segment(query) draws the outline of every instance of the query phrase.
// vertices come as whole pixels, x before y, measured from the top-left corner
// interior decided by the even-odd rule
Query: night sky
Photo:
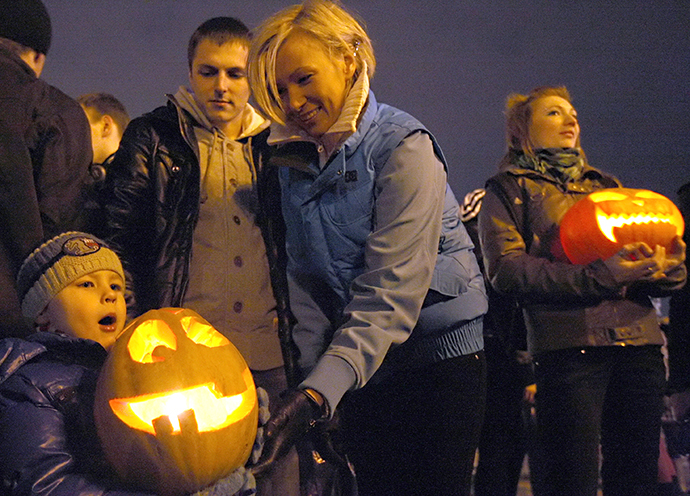
[[[372,84],[378,100],[406,110],[424,123],[438,139],[448,159],[450,183],[459,199],[491,176],[505,150],[503,113],[506,96],[512,92],[526,92],[538,85],[566,85],[570,91],[582,126],[582,144],[591,164],[619,177],[626,186],[653,189],[674,199],[677,188],[690,180],[690,0],[587,0],[487,1],[351,0],[343,4],[363,18],[376,50],[378,65]],[[86,92],[103,91],[113,93],[125,104],[133,118],[164,103],[166,94],[187,83],[186,44],[195,27],[208,18],[223,15],[239,17],[252,29],[266,16],[294,2],[271,0],[222,1],[216,0],[44,0],[53,21],[53,41],[43,78],[74,97]]]

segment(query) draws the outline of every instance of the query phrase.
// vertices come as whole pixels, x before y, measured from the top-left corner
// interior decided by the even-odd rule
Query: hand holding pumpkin
[[[685,260],[685,244],[680,236],[676,236],[672,241],[669,249],[665,246],[657,245],[653,251],[647,246],[643,244],[640,250],[633,253],[631,258],[632,260],[646,258],[654,259],[657,262],[658,270],[649,270],[648,274],[641,279],[654,281],[666,278],[683,264]]]
[[[686,244],[681,236],[676,236],[672,243],[670,251],[667,251],[665,265],[664,274],[668,275],[686,261]]]
[[[617,285],[624,286],[640,280],[651,280],[659,277],[656,275],[664,270],[663,260],[660,260],[659,250],[651,250],[647,244],[642,242],[629,243],[603,262]]]

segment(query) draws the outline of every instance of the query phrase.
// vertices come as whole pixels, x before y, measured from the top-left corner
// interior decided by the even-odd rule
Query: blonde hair
[[[541,98],[549,96],[557,96],[562,98],[572,104],[570,94],[565,86],[557,87],[542,86],[534,89],[526,95],[515,93],[510,94],[506,101],[506,139],[509,150],[521,150],[527,155],[534,156],[534,152],[535,146],[529,134],[529,129],[533,110],[532,103]],[[580,149],[580,139],[578,135],[576,144],[576,148]]]
[[[255,100],[266,117],[281,124],[286,123],[286,113],[279,95],[275,75],[277,54],[285,40],[293,31],[299,30],[308,34],[320,42],[331,56],[349,54],[354,55],[356,66],[355,79],[365,66],[369,77],[373,76],[376,64],[373,47],[370,39],[362,25],[336,1],[324,0],[308,0],[300,4],[293,5],[283,9],[267,19],[254,31],[248,59],[249,73],[249,81]]]

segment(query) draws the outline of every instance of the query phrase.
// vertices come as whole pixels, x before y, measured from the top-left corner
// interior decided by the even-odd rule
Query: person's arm
[[[585,266],[529,255],[521,229],[520,208],[528,208],[520,198],[518,203],[497,181],[489,181],[479,216],[479,226],[480,240],[487,276],[492,285],[500,292],[513,295],[530,302],[547,302],[557,300],[563,302],[579,302],[594,299],[620,298],[631,284],[643,283],[664,284],[663,282],[652,281],[652,275],[660,266],[659,261],[652,258],[643,257],[638,260],[631,260],[628,254],[639,251],[640,245],[630,245],[606,261],[598,260]],[[508,207],[517,204],[516,208]]]
[[[58,107],[55,113],[44,119],[39,118],[35,125],[38,134],[32,150],[39,208],[46,238],[51,238],[63,232],[71,230],[83,230],[84,222],[82,208],[86,195],[86,189],[92,157],[92,150],[89,125],[85,113],[78,103],[52,87],[51,96]]]
[[[29,147],[25,136],[28,123],[20,118],[25,112],[23,102],[8,98],[2,100],[3,111],[0,115],[0,231],[2,235],[3,251],[9,254],[13,262],[12,270],[16,273],[22,261],[39,243],[44,238]]]
[[[446,175],[442,164],[435,155],[430,137],[420,132],[407,137],[392,153],[377,177],[375,188],[375,224],[365,246],[365,271],[351,283],[351,300],[344,310],[347,320],[337,329],[329,346],[302,385],[317,391],[324,396],[331,413],[347,390],[362,387],[377,370],[391,347],[403,343],[409,336],[417,321],[436,263],[446,187]]]
[[[12,404],[3,408],[0,417],[0,467],[4,484],[9,484],[11,490],[2,493],[14,496],[26,495],[39,496],[87,496],[142,496],[149,493],[132,492],[115,488],[91,474],[80,473],[77,461],[66,438],[67,429],[64,423],[64,415],[46,401],[34,401],[27,398],[17,402],[14,395],[10,398],[6,395],[0,395],[0,401]],[[33,391],[32,396],[42,394],[38,391]]]
[[[155,274],[155,203],[158,199],[151,185],[151,176],[156,145],[153,131],[144,119],[135,119],[130,124],[123,135],[120,145],[109,168],[100,195],[100,199],[105,215],[100,231],[102,236],[115,250],[121,259],[128,278],[128,287],[139,292],[142,284],[152,286],[156,279]]]

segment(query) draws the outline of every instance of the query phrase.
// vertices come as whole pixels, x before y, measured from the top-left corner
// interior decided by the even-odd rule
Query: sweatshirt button
[[[237,301],[239,302],[235,302],[233,306],[233,310],[237,313],[239,313],[242,311],[243,307],[243,306],[242,302]]]
[[[240,225],[241,224],[241,220],[238,216],[234,216],[233,218],[233,222],[234,221],[236,225]]]
[[[237,267],[242,267],[243,263],[243,260],[241,256],[236,256],[234,259],[234,265]]]

